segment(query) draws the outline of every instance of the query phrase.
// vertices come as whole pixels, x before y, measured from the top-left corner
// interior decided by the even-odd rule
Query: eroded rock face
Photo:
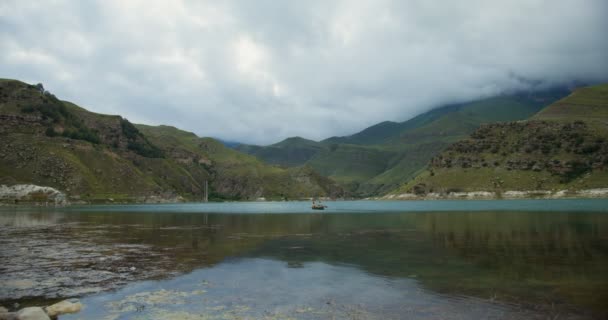
[[[9,202],[11,203],[24,201],[28,202],[47,203],[53,203],[59,205],[63,205],[67,204],[67,198],[64,193],[54,188],[29,184],[19,184],[10,186],[4,185],[0,185],[0,202]]]

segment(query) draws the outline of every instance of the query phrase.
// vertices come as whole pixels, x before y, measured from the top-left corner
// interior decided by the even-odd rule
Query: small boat
[[[315,200],[313,200],[312,205],[311,209],[312,208],[314,210],[323,210],[328,207],[324,205],[320,202],[315,202]]]

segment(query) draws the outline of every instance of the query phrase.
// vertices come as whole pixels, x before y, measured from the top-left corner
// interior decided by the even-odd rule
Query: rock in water
[[[45,309],[48,316],[52,318],[64,314],[73,313],[77,313],[82,309],[82,305],[79,301],[75,300],[74,302],[67,300],[65,300],[47,307]]]
[[[5,308],[1,306],[0,307],[0,320],[16,320],[17,318],[16,313],[11,313]]]
[[[39,307],[29,307],[27,308],[21,309],[17,314],[17,315],[16,319],[21,320],[50,320],[49,316],[45,313],[43,309]]]
[[[0,313],[0,320],[18,320],[17,315],[16,313],[12,313],[8,312],[10,313]]]

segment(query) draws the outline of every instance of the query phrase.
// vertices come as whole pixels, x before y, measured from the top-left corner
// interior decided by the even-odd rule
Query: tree
[[[35,85],[36,89],[40,91],[40,93],[45,93],[45,90],[42,83],[39,83]]]

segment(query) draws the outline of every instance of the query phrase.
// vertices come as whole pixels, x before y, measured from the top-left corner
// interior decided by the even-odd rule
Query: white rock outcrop
[[[10,186],[4,185],[0,185],[0,202],[28,201],[37,202],[50,202],[59,205],[67,204],[67,197],[63,192],[51,187],[39,186],[31,184],[19,184]]]
[[[496,197],[496,193],[492,192],[484,191],[474,191],[470,192],[452,192],[447,195],[447,198],[454,199],[491,199]]]
[[[508,199],[531,198],[539,198],[550,197],[554,195],[551,191],[545,190],[532,190],[530,191],[507,191],[502,194],[502,197]],[[562,195],[564,196],[567,194],[565,193]]]
[[[608,197],[608,188],[599,188],[595,189],[590,189],[578,191],[577,194],[578,195],[582,197],[597,198],[599,198]]]
[[[532,190],[526,191],[512,190],[506,191],[499,195],[495,192],[485,191],[460,192],[440,193],[430,193],[418,195],[413,193],[392,194],[382,197],[383,200],[425,200],[448,199],[466,199],[470,200],[479,199],[529,199],[533,198],[540,199],[584,198],[608,198],[608,188],[599,188],[595,189],[589,189],[576,191],[562,190],[555,191],[545,190]]]

